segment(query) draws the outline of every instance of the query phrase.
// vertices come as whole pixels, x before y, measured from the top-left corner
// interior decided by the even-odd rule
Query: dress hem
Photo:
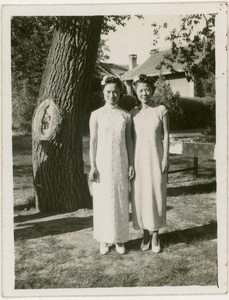
[[[130,240],[128,238],[126,241],[126,239],[123,241],[119,240],[113,241],[105,241],[98,239],[94,237],[92,238],[101,243],[113,244],[122,243],[126,243]]]
[[[160,229],[165,227],[167,225],[163,225],[163,226],[156,228],[152,229],[151,227],[151,229],[144,227],[137,227],[133,226],[134,229],[137,230],[144,229],[142,230],[154,231],[158,231]]]

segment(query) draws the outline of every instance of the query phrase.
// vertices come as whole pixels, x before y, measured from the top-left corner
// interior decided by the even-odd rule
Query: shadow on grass
[[[30,164],[26,165],[14,165],[13,168],[13,175],[17,177],[32,176],[33,172],[32,165],[28,165]]]
[[[216,221],[212,221],[211,223],[196,227],[183,230],[179,230],[172,232],[165,233],[161,235],[161,242],[164,247],[168,246],[172,244],[183,243],[189,244],[193,242],[199,241],[216,239],[217,237],[217,223]]]
[[[31,213],[24,215],[18,215],[14,217],[14,222],[15,224],[18,223],[30,221],[38,219],[47,218],[45,217],[50,217],[54,216],[59,215],[62,213],[58,211],[46,212],[39,212],[39,211],[35,209],[34,212],[35,213]],[[28,205],[28,204],[29,203],[25,204]],[[24,207],[27,208],[27,207],[28,206]]]
[[[217,223],[216,221],[212,221],[211,223],[197,227],[182,230],[178,230],[173,232],[169,232],[161,234],[160,237],[162,248],[162,249],[169,246],[173,244],[185,243],[188,244],[199,241],[216,239],[217,237]],[[126,246],[127,250],[139,251],[140,243],[141,245],[142,238],[138,238],[138,239],[127,241]]]
[[[15,205],[14,206],[14,212],[26,210],[30,210],[31,208],[35,208],[35,201],[34,197],[28,197],[28,198],[26,202],[26,203]],[[16,216],[14,219],[15,221]]]
[[[32,139],[31,134],[27,134],[29,135],[20,135],[12,136],[13,148],[13,154],[17,154],[20,153],[23,155],[31,155],[32,153]]]
[[[171,197],[173,196],[174,197],[181,195],[195,194],[199,194],[215,192],[216,190],[216,183],[214,180],[214,182],[189,186],[173,187],[169,187],[167,190],[167,195]]]
[[[166,208],[167,212],[168,210],[172,210],[173,208],[173,206],[171,206],[167,205]]]
[[[87,217],[71,217],[46,221],[25,223],[24,224],[20,224],[21,228],[15,228],[14,233],[14,239],[31,239],[38,238],[51,235],[55,235],[73,232],[88,228],[93,226],[93,216]],[[34,215],[34,219],[42,217],[39,213]],[[41,215],[44,217],[44,214]],[[17,217],[20,219],[22,218]]]
[[[14,206],[14,212],[26,210],[28,210],[32,208],[35,208],[35,203],[33,202],[29,202],[31,201],[28,202],[23,204],[19,204]]]

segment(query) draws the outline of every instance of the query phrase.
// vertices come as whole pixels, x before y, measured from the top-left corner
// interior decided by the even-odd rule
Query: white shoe
[[[100,243],[100,253],[103,255],[107,254],[109,251],[109,249],[108,244],[104,243]],[[103,245],[106,244],[106,246]]]
[[[152,245],[152,251],[155,253],[159,253],[161,250],[160,241],[158,237],[158,243],[156,247],[153,243],[153,240],[152,243],[151,242]]]
[[[140,248],[142,251],[146,251],[149,250],[150,246],[150,239],[148,243],[149,244],[144,244],[143,241],[144,240],[143,238],[141,245],[140,244]]]
[[[119,244],[115,244],[116,248],[116,251],[120,254],[124,254],[125,252],[125,247],[123,243],[121,247],[119,246],[117,245]]]

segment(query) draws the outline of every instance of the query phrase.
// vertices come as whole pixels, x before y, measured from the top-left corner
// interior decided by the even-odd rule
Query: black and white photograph
[[[53,3],[41,4],[31,3],[2,5],[2,204],[2,297],[104,297],[109,296],[156,297],[179,295],[188,299],[192,296],[223,297],[228,293],[227,245],[228,241],[227,172],[228,124],[227,114],[228,90],[228,2],[178,3],[155,3],[151,2],[115,3]]]

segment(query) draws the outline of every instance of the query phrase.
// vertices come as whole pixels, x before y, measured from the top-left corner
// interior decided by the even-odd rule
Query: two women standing
[[[155,106],[152,102],[153,87],[148,77],[142,74],[133,80],[133,87],[141,106],[134,109],[129,113],[118,107],[118,103],[122,89],[122,83],[118,78],[112,77],[105,78],[102,82],[105,105],[92,113],[90,120],[90,151],[91,169],[89,177],[93,184],[94,234],[94,238],[100,242],[100,254],[106,254],[109,250],[109,244],[116,244],[116,251],[121,254],[125,253],[124,243],[129,240],[129,224],[128,179],[132,180],[132,203],[133,223],[134,229],[143,229],[144,235],[140,248],[147,251],[150,246],[152,232],[152,250],[160,253],[160,243],[158,237],[158,230],[166,224],[166,187],[167,179],[169,139],[167,110],[163,105]]]

